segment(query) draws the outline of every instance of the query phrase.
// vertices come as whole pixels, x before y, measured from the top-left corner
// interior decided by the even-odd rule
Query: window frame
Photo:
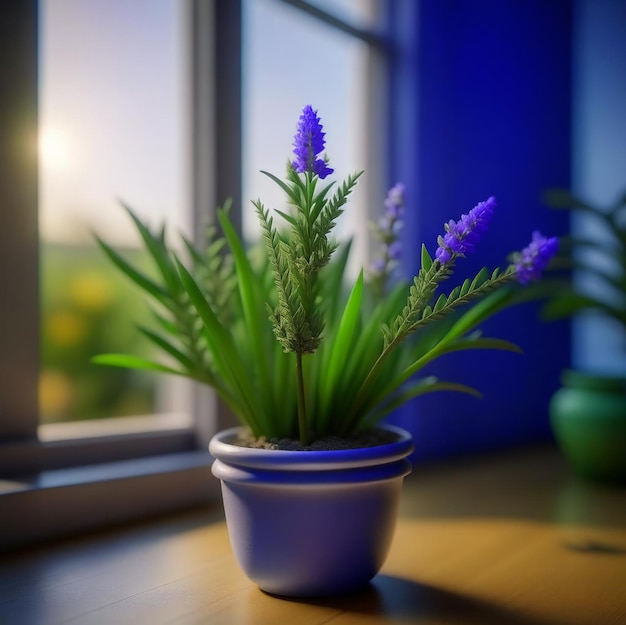
[[[205,504],[217,499],[219,484],[210,477],[209,467],[212,461],[205,448],[212,434],[235,421],[209,388],[194,386],[192,427],[116,433],[114,419],[106,433],[90,433],[89,424],[67,424],[66,433],[55,440],[43,440],[38,436],[39,314],[38,267],[39,263],[37,130],[38,122],[38,0],[3,3],[0,30],[4,61],[0,66],[0,188],[5,228],[0,229],[0,283],[4,285],[4,305],[2,309],[0,364],[2,387],[0,406],[0,551],[35,542],[182,508]],[[242,0],[190,0],[185,4],[189,47],[192,170],[191,177],[193,226],[201,244],[201,217],[227,197],[234,199],[232,216],[236,227],[241,227],[242,56],[241,52]],[[382,85],[384,40],[378,35],[357,28],[303,1],[279,0],[328,25],[372,43],[371,88],[377,114],[369,110],[370,130],[382,142],[384,133],[382,112],[385,88],[374,89],[372,79]],[[382,197],[383,177],[371,177],[370,197]]]

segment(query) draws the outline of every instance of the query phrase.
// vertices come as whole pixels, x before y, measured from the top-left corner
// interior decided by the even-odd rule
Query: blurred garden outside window
[[[137,237],[120,199],[155,227],[166,219],[171,233],[180,230],[190,237],[190,195],[188,191],[188,68],[183,3],[172,0],[40,0],[39,201],[42,330],[41,341],[40,415],[42,423],[82,420],[175,411],[182,404],[184,414],[190,412],[184,401],[190,390],[181,380],[161,379],[142,372],[94,365],[89,360],[99,352],[129,352],[148,357],[151,350],[135,327],[150,324],[149,313],[140,296],[95,244],[94,233],[140,262]]]

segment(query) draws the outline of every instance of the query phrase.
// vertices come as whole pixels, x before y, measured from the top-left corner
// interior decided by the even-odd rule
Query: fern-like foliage
[[[273,325],[276,337],[285,352],[306,353],[313,353],[319,345],[321,329],[315,328],[314,321],[306,313],[298,290],[300,285],[294,272],[291,267],[293,249],[281,239],[273,223],[273,219],[260,201],[254,203],[265,238],[270,262],[273,269],[278,304],[274,309],[270,309],[270,319]]]
[[[167,354],[177,364],[165,367],[169,373],[175,373],[215,386],[219,386],[212,363],[211,357],[203,340],[201,327],[185,290],[181,283],[176,266],[176,258],[167,245],[165,227],[153,233],[135,214],[129,207],[123,205],[140,235],[157,271],[157,278],[149,277],[101,239],[96,238],[99,245],[110,260],[133,282],[143,291],[150,301],[153,316],[158,326],[158,330],[141,326],[139,330],[161,351]],[[134,358],[118,354],[110,354],[96,357],[95,361],[104,364],[136,368],[162,369],[164,365],[145,360],[140,361]]]
[[[433,262],[424,245],[422,251],[422,266],[410,287],[406,303],[402,310],[394,320],[390,327],[383,325],[382,330],[385,343],[385,350],[393,349],[413,333],[423,316],[423,312],[431,301],[439,283],[451,273],[449,268],[437,262]]]
[[[232,255],[228,252],[226,239],[220,232],[215,224],[210,223],[205,230],[205,244],[201,250],[183,236],[183,241],[192,263],[192,270],[194,275],[203,289],[209,303],[222,323],[227,325],[234,322],[231,298],[236,297],[237,287],[237,277],[234,267]],[[222,208],[227,214],[230,208],[230,201]]]
[[[405,322],[404,316],[400,315],[401,321],[400,330],[389,343],[403,340],[428,323],[443,318],[455,310],[473,301],[502,286],[513,279],[515,275],[513,266],[504,269],[496,268],[490,275],[487,268],[483,268],[472,280],[466,279],[462,285],[456,287],[448,294],[441,294],[432,305],[427,305],[421,309],[415,307],[416,314],[409,317],[409,321]],[[413,298],[414,284],[409,295],[409,301]],[[410,308],[408,303],[405,309]]]
[[[333,182],[317,192],[317,177],[310,174],[299,175],[288,164],[287,183],[268,173],[264,172],[285,191],[294,209],[292,214],[276,211],[290,227],[280,235],[274,224],[273,218],[260,200],[254,202],[273,270],[278,302],[270,314],[276,337],[285,351],[300,354],[313,354],[319,347],[324,326],[323,308],[319,306],[319,273],[329,262],[338,244],[329,236],[342,212],[343,208],[361,173],[353,174],[341,185],[329,200],[328,195]]]

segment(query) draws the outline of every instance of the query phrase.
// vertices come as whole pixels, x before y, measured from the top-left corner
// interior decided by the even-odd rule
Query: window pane
[[[119,202],[120,198],[156,227],[165,218],[173,228],[188,231],[189,220],[185,158],[186,151],[185,66],[182,2],[171,0],[42,0],[40,41],[40,212],[42,291],[42,364],[40,401],[43,422],[138,414],[153,411],[164,380],[128,370],[112,369],[90,364],[91,357],[102,352],[130,352],[148,356],[148,348],[140,339],[135,326],[150,314],[140,296],[94,245],[93,232],[143,263],[129,219]]]
[[[260,197],[268,208],[285,208],[282,191],[258,170],[265,170],[283,177],[287,161],[291,156],[293,137],[300,112],[306,104],[311,104],[320,116],[326,133],[326,150],[335,173],[333,179],[342,180],[352,172],[366,168],[366,155],[369,148],[367,135],[366,92],[369,48],[367,44],[318,21],[305,13],[280,3],[250,0],[244,2],[243,97],[244,140],[243,185],[243,211],[244,233],[249,238],[258,238],[259,230],[255,212],[249,200]],[[367,213],[365,184],[362,179],[349,203],[336,232],[338,236],[356,235],[354,259],[364,258],[367,233]],[[375,172],[366,172],[367,177]]]

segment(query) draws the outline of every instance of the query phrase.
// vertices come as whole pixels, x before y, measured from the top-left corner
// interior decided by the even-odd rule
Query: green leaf
[[[124,368],[148,370],[179,375],[187,377],[187,373],[163,365],[146,359],[124,354],[111,353],[98,355],[92,358],[91,362],[102,365],[119,367]]]
[[[452,303],[459,298],[461,288],[460,286],[456,286],[449,294],[447,299],[447,303],[450,304]]]
[[[162,237],[155,237],[135,214],[130,207],[120,200],[120,202],[133,221],[148,251],[154,260],[168,288],[174,297],[181,292],[181,286],[176,273],[172,260],[164,243],[164,231],[162,231]]]
[[[335,184],[334,180],[325,187],[315,196],[314,201],[313,209],[311,213],[310,218],[311,223],[314,223],[319,217],[321,213],[325,206],[325,202],[326,196],[328,192]]]
[[[98,237],[96,236],[96,241],[106,255],[122,272],[138,286],[166,307],[171,309],[173,304],[171,299],[168,294],[167,291],[129,263],[111,247]]]
[[[190,256],[196,265],[202,265],[205,261],[202,255],[191,241],[184,236],[181,235],[181,238]]]
[[[323,393],[326,399],[330,398],[334,382],[340,378],[340,372],[344,368],[347,357],[351,353],[356,335],[358,331],[363,291],[363,272],[361,271],[347,301],[332,347],[327,369],[324,373],[326,391]]]
[[[256,360],[256,372],[260,379],[260,388],[266,400],[271,387],[270,372],[266,365],[268,358],[267,352],[268,346],[267,337],[272,335],[267,328],[267,319],[265,303],[259,292],[259,278],[254,272],[247,257],[242,243],[227,215],[222,211],[218,211],[218,219],[233,255],[238,279],[238,285],[242,303],[246,327],[251,341]],[[263,407],[270,411],[274,408],[267,405],[265,400]]]
[[[145,327],[139,326],[138,330],[142,333],[162,350],[169,354],[185,367],[185,369],[191,373],[197,371],[198,367],[197,363],[194,363],[188,356],[184,354],[170,343],[162,336]]]
[[[483,299],[477,302],[465,312],[460,317],[449,331],[444,340],[450,340],[467,333],[474,327],[505,307],[512,299],[514,293],[513,289],[504,287],[489,294]]]
[[[230,334],[221,324],[193,278],[181,262],[177,258],[176,260],[182,283],[193,305],[203,322],[206,331],[205,334],[209,348],[213,357],[213,361],[220,376],[230,388],[237,392],[240,402],[240,415],[258,436],[261,432],[258,423],[255,408],[255,396],[249,370],[241,361]]]
[[[480,399],[483,395],[476,389],[467,385],[451,382],[440,381],[435,377],[429,377],[418,381],[405,389],[391,400],[366,418],[367,424],[371,426],[375,425],[396,409],[408,401],[422,395],[433,392],[444,391],[451,392],[449,391],[464,393]]]
[[[423,354],[392,379],[384,388],[380,389],[370,400],[370,405],[380,405],[408,380],[429,363],[447,353],[472,349],[497,349],[521,353],[521,349],[517,345],[504,340],[476,336],[462,338],[454,340],[444,339],[427,352]]]
[[[174,336],[180,336],[180,329],[177,324],[159,314],[155,309],[150,309],[153,315],[159,324],[165,331]]]
[[[522,354],[523,350],[517,345],[506,340],[486,337],[467,337],[467,338],[457,340],[447,346],[445,353],[475,349],[489,349],[509,351]]]
[[[470,279],[465,279],[463,283],[462,284],[459,295],[461,297],[465,296],[469,291],[472,283]]]
[[[342,311],[341,308],[344,297],[343,291],[344,287],[344,281],[347,264],[352,246],[352,238],[343,244],[338,250],[332,262],[327,265],[323,270],[319,283],[322,290],[324,299],[327,303],[326,313],[329,327],[334,327],[335,323]]]
[[[421,263],[422,269],[426,272],[431,268],[433,261],[425,245],[426,244],[422,244],[421,253]]]
[[[261,173],[265,175],[275,182],[287,195],[292,201],[296,205],[298,205],[298,194],[294,190],[294,189],[287,184],[282,180],[273,174],[267,171],[261,170]]]
[[[483,267],[474,278],[471,283],[470,291],[476,290],[475,289],[480,287],[486,280],[488,275],[488,271],[486,267]]]
[[[433,309],[433,312],[437,312],[441,310],[447,303],[448,299],[445,294],[441,294],[437,300]]]
[[[291,225],[295,227],[298,225],[296,219],[281,210],[275,209],[275,212],[278,214],[286,221]]]
[[[543,310],[544,315],[546,319],[554,320],[569,317],[580,311],[592,309],[600,310],[608,314],[614,309],[603,301],[586,295],[573,292],[567,293],[560,293],[552,299],[547,302]]]

